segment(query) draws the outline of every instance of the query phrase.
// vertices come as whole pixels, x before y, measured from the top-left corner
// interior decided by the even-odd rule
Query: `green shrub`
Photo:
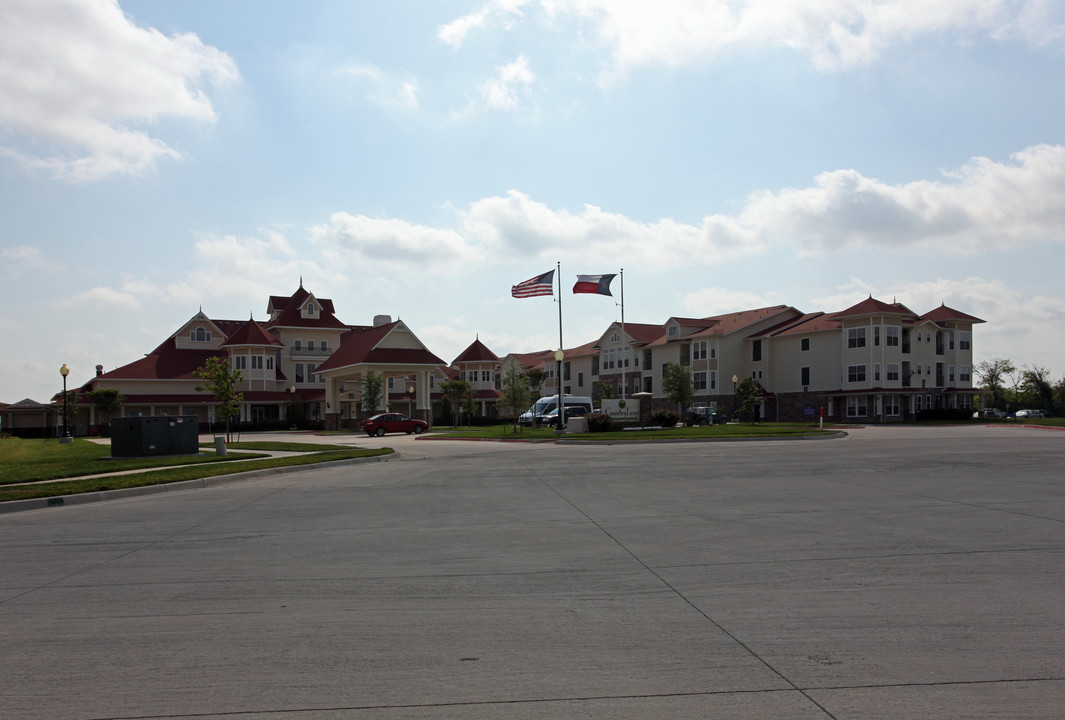
[[[657,409],[651,411],[649,418],[652,425],[666,428],[676,426],[679,420],[679,416],[676,411],[665,409]]]
[[[587,415],[588,425],[589,432],[607,432],[615,429],[615,424],[610,416],[602,413],[592,413]]]

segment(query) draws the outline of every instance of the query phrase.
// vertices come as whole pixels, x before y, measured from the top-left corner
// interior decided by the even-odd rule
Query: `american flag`
[[[516,298],[525,298],[539,296],[553,296],[553,276],[555,271],[552,270],[548,272],[512,286],[512,296]]]

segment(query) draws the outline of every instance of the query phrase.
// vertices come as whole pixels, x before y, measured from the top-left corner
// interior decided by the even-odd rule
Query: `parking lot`
[[[394,445],[400,457],[386,462],[309,469],[188,491],[0,515],[0,717],[25,719],[214,718],[331,719],[437,718],[1061,718],[1065,693],[1065,431],[985,426],[917,428],[858,428],[839,440],[583,445],[458,442],[399,436],[351,438],[358,446]]]

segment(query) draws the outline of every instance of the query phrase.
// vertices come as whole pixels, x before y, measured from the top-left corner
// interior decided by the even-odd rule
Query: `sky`
[[[624,273],[624,320],[651,324],[781,304],[807,312],[840,310],[870,296],[924,313],[943,303],[987,321],[973,331],[975,361],[1003,358],[1065,375],[1065,1],[1045,0],[391,0],[379,2],[247,0],[3,0],[0,4],[0,357],[0,401],[47,400],[62,389],[59,366],[68,364],[72,386],[148,354],[202,309],[212,319],[266,319],[267,297],[305,289],[333,302],[342,322],[369,325],[379,313],[402,319],[433,353],[449,363],[477,337],[498,355],[559,347],[559,304],[548,297],[512,299],[510,286],[560,266],[563,345],[571,347],[595,340],[621,315],[621,281],[613,282],[614,297],[571,294],[577,274]]]

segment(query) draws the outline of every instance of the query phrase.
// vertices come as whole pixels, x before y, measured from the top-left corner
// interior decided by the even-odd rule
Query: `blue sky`
[[[548,298],[513,300],[509,286],[562,264],[565,345],[593,341],[621,311],[611,298],[569,294],[575,275],[625,271],[625,320],[650,323],[783,303],[807,311],[842,309],[870,295],[924,312],[944,303],[987,320],[974,334],[976,361],[1000,357],[1065,373],[1065,6],[1049,0],[751,0],[743,1],[507,0],[362,2],[6,0],[0,6],[0,278],[3,288],[1,401],[46,400],[62,386],[57,368],[67,362],[76,384],[144,355],[201,309],[219,319],[265,318],[267,296],[306,288],[334,301],[342,321],[368,325],[376,313],[401,317],[435,354],[449,362],[477,336],[500,355],[558,345],[558,307]]]

